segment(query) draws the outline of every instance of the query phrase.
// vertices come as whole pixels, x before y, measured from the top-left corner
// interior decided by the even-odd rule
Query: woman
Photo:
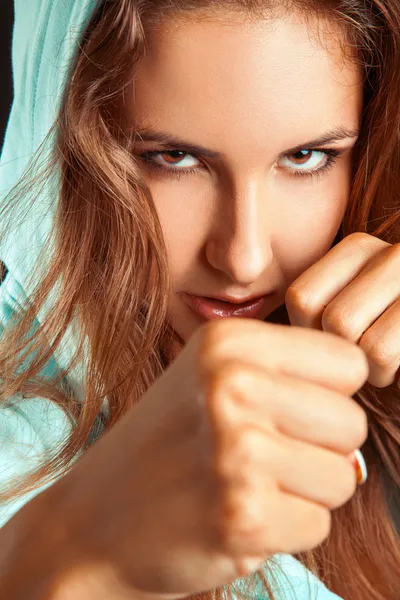
[[[9,272],[2,288],[3,331],[0,359],[4,398],[1,422],[5,438],[2,476],[1,587],[8,598],[68,597],[143,598],[249,594],[273,598],[333,598],[324,585],[345,599],[395,599],[400,582],[395,496],[399,483],[399,394],[397,386],[400,316],[396,275],[398,271],[399,70],[400,12],[395,0],[272,3],[265,1],[69,1],[17,5],[13,52],[15,97],[2,158],[2,187],[12,190],[4,204],[1,256]],[[356,490],[353,453],[361,446],[368,466],[368,482]],[[38,148],[45,164],[27,163]],[[28,27],[39,31],[31,41],[22,43]],[[301,562],[320,578],[308,575]]]

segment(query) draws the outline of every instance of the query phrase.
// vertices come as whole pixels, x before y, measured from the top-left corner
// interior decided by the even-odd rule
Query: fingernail
[[[357,449],[349,456],[354,466],[356,473],[357,484],[360,485],[364,484],[367,480],[368,474],[366,463],[361,451]]]

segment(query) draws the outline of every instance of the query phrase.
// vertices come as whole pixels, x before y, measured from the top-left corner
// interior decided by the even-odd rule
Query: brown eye
[[[309,150],[302,150],[298,152],[287,156],[289,157],[289,158],[293,164],[301,165],[305,164],[309,161],[313,154],[313,151]]]
[[[166,169],[178,171],[187,171],[191,169],[199,167],[200,163],[194,156],[184,151],[174,150],[169,151],[148,152],[143,155],[147,162],[154,163]]]
[[[333,150],[313,150],[305,149],[294,153],[288,154],[282,157],[278,163],[279,167],[284,169],[288,172],[296,174],[310,174],[321,169],[329,163],[331,152],[333,157]]]
[[[159,154],[166,163],[173,165],[179,164],[186,155],[186,153],[181,151],[171,151],[167,152],[163,152],[159,153]]]

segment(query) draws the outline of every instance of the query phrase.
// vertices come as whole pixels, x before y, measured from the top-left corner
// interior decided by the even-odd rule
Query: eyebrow
[[[208,148],[194,144],[188,141],[172,135],[166,132],[158,131],[147,127],[134,130],[135,136],[137,136],[141,142],[148,142],[153,141],[171,149],[184,151],[189,154],[198,155],[211,158],[220,158],[222,154]],[[318,147],[346,139],[358,138],[360,131],[357,129],[350,129],[343,127],[338,127],[330,131],[327,131],[317,138],[296,146],[285,151],[284,154],[294,154],[302,150]]]

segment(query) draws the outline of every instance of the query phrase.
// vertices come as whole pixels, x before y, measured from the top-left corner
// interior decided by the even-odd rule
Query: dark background
[[[0,147],[2,146],[4,133],[12,100],[11,55],[11,43],[13,19],[13,0],[0,0]]]
[[[12,86],[11,63],[11,44],[13,20],[13,0],[0,0],[0,148],[2,147],[4,135],[4,131],[7,123],[12,101]],[[6,272],[0,259],[0,284],[3,279]]]

